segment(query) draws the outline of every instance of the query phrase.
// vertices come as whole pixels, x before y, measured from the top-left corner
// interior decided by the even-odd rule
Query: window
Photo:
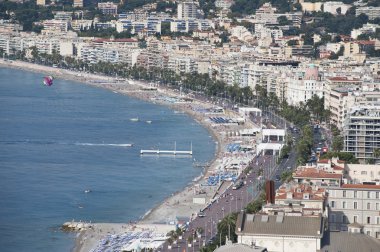
[[[335,206],[335,201],[331,201],[331,208],[334,208]]]
[[[342,208],[345,209],[346,207],[346,202],[344,200],[342,203]]]
[[[357,223],[358,216],[355,215],[354,218],[354,223]]]
[[[357,191],[354,191],[354,198],[357,198]]]
[[[346,197],[346,191],[344,189],[343,193],[343,197]]]
[[[371,224],[371,217],[369,216],[367,216],[367,224]]]
[[[349,223],[348,222],[347,216],[343,215],[343,224]]]
[[[367,203],[367,210],[370,210],[371,209],[370,204],[371,203]]]
[[[370,197],[370,192],[368,190],[367,195],[368,200]]]
[[[376,238],[379,239],[380,237],[380,232],[376,232]]]
[[[367,171],[361,171],[361,175],[367,175]]]
[[[354,209],[357,209],[357,203],[359,202],[354,202]]]
[[[376,199],[379,199],[379,192],[376,192]]]
[[[380,223],[380,217],[376,217],[376,224],[379,225]]]
[[[376,210],[379,210],[379,203],[376,203]]]
[[[331,214],[331,222],[333,222],[334,224],[335,220],[335,216],[336,218],[335,214]]]

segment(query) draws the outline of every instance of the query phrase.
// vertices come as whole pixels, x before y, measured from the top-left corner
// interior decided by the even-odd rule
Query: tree
[[[281,180],[284,184],[284,182],[289,182],[293,179],[292,176],[292,172],[290,171],[286,171],[282,173],[281,176]]]
[[[279,16],[277,20],[280,26],[290,25],[291,23],[287,18],[286,16]]]
[[[222,238],[221,243],[224,244],[225,244],[225,238],[227,235],[232,242],[237,242],[237,236],[235,232],[236,222],[238,214],[236,213],[230,213],[222,219],[222,221],[218,223],[217,227],[218,233],[217,235]]]
[[[336,152],[339,152],[343,150],[344,143],[343,138],[342,136],[338,135],[339,136],[335,136],[332,140],[332,150]]]

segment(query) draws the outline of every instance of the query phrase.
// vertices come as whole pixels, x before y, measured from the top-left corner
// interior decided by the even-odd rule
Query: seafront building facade
[[[358,159],[360,163],[366,163],[369,159],[373,159],[378,160],[379,158],[374,156],[374,150],[380,148],[380,104],[376,105],[367,105],[352,107],[348,112],[346,116],[343,128],[344,142],[344,151],[351,153]]]
[[[360,184],[345,184],[338,188],[328,188],[329,222],[329,226],[330,230],[334,230],[347,231],[349,224],[358,224],[364,234],[380,239],[380,185]]]

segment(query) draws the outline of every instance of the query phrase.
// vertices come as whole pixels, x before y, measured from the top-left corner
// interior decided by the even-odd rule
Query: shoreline
[[[222,134],[215,129],[203,119],[206,116],[192,110],[188,103],[176,103],[172,104],[159,100],[151,100],[156,94],[174,97],[180,97],[174,90],[159,87],[155,92],[140,90],[143,88],[149,87],[149,83],[145,81],[127,80],[130,84],[119,85],[116,78],[107,76],[90,74],[78,72],[46,66],[20,61],[6,61],[0,60],[0,66],[10,68],[53,75],[56,78],[73,81],[92,86],[108,89],[111,91],[125,95],[152,103],[166,106],[173,110],[178,110],[188,115],[197,123],[206,129],[216,143],[216,146],[213,159],[209,160],[209,166],[204,168],[199,176],[190,181],[184,188],[171,194],[160,203],[154,206],[148,211],[138,220],[136,220],[138,224],[149,225],[154,225],[158,223],[162,223],[162,216],[169,215],[184,216],[199,212],[197,206],[202,209],[208,204],[218,190],[218,188],[211,188],[207,193],[207,197],[210,198],[203,206],[191,203],[194,195],[192,192],[198,182],[208,176],[211,171],[216,169],[220,165],[220,161],[222,150],[225,144]],[[92,234],[90,238],[87,231],[79,231],[76,236],[74,251],[88,251],[96,245],[102,236]],[[194,99],[191,105],[198,105],[206,107],[214,106],[215,105]],[[115,226],[122,225],[119,223],[107,223],[107,225],[96,224],[104,227],[110,225]],[[108,83],[110,84],[102,84],[101,82]]]

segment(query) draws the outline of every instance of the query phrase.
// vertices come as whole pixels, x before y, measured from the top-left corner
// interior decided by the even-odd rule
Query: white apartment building
[[[44,20],[43,23],[44,30],[52,31],[67,32],[68,30],[69,24],[67,21],[59,20]]]
[[[228,9],[233,5],[234,1],[232,0],[216,0],[215,3],[215,7],[218,8],[224,9]]]
[[[55,20],[66,21],[70,22],[72,19],[72,12],[58,11],[54,13],[54,18]]]
[[[363,27],[357,29],[353,29],[351,32],[351,36],[353,39],[357,39],[358,36],[362,34],[366,34],[375,33],[377,28],[378,30],[380,27],[380,25],[368,23],[366,24],[364,24]]]
[[[347,98],[349,90],[348,88],[344,87],[340,88],[336,88],[332,90],[329,94],[329,105],[328,109],[331,113],[330,118],[330,123],[336,126],[340,130],[342,130],[343,126],[344,119],[348,109],[347,102]]]
[[[372,105],[365,105],[353,107],[349,110],[345,119],[343,127],[344,143],[344,151],[354,154],[360,163],[366,163],[367,160],[374,158],[373,152],[375,148],[380,148],[380,104],[374,104]]]
[[[41,6],[45,6],[46,4],[46,0],[36,0],[36,4]]]
[[[98,9],[102,11],[103,14],[108,15],[115,15],[117,14],[117,10],[118,6],[112,2],[101,2],[99,3],[98,4]]]
[[[364,14],[368,16],[369,18],[369,20],[374,20],[376,18],[380,17],[380,7],[367,6],[365,7],[360,7],[356,8],[356,16],[359,16],[360,14]]]
[[[347,4],[342,3],[344,2],[326,2],[324,3],[323,4],[323,12],[328,12],[334,15],[339,14],[345,15],[349,8],[351,8],[351,5]],[[340,8],[340,13],[337,13],[337,9]]]
[[[327,77],[325,81],[324,82],[324,89],[325,93],[324,97],[325,99],[325,109],[329,109],[330,107],[330,96],[331,90],[338,88],[345,88],[343,87],[350,88],[356,86],[358,87],[362,85],[362,80],[355,78],[351,76],[350,77],[344,76],[337,76],[335,77]],[[344,74],[342,69],[339,69],[340,74]],[[324,73],[329,72],[329,69],[326,69]]]
[[[177,18],[181,20],[194,19],[198,18],[197,17],[197,7],[195,3],[191,1],[185,1],[187,2],[182,2],[178,3],[177,10]]]
[[[268,24],[278,24],[277,17],[278,19],[278,15],[274,13],[278,10],[269,3],[266,3],[258,9],[256,10],[255,19],[255,23]]]
[[[71,21],[71,28],[75,31],[86,30],[90,29],[93,23],[93,20],[86,20],[83,19],[79,20],[75,20]]]
[[[84,4],[83,5],[84,0],[73,0],[73,6],[74,8],[78,7],[79,8],[83,8]]]
[[[380,169],[379,165],[361,164],[347,164],[346,173],[345,177],[346,177],[349,183],[357,184],[361,184],[364,182],[379,182],[380,180]]]
[[[194,59],[187,57],[183,57],[174,55],[170,55],[169,58],[168,65],[168,69],[173,71],[177,73],[178,74],[191,73],[195,73],[197,70],[198,69],[196,61]]]
[[[380,209],[380,185],[349,184],[345,184],[338,188],[328,188],[329,222],[329,230],[347,230],[347,225],[355,223],[362,225],[363,227],[364,234],[380,239],[380,217],[379,213]]]

